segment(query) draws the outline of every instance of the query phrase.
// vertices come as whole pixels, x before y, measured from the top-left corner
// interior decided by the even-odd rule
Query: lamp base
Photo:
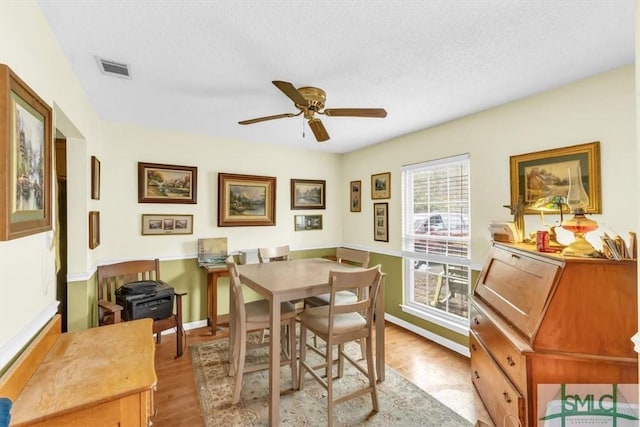
[[[595,248],[585,239],[583,233],[581,236],[576,232],[574,241],[563,249],[562,255],[566,256],[581,257],[599,257],[599,254]]]

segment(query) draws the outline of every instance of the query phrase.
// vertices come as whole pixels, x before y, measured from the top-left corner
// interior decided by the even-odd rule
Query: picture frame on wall
[[[89,218],[88,222],[89,228],[89,248],[94,249],[100,245],[100,211],[89,211]]]
[[[376,241],[389,242],[388,229],[388,202],[383,203],[374,203],[374,207],[373,211],[374,215],[374,240]]]
[[[0,175],[0,240],[9,240],[47,231],[52,229],[51,197],[52,149],[52,109],[16,74],[6,64],[0,64],[0,150],[0,170],[6,171]]]
[[[178,235],[193,234],[193,215],[189,214],[142,214],[142,235]]]
[[[524,203],[523,214],[541,214],[532,208],[535,204],[558,195],[566,196],[569,185],[569,168],[580,167],[582,184],[589,198],[589,204],[585,213],[594,214],[602,213],[600,158],[600,145],[597,141],[588,143],[512,156],[510,158],[510,182],[511,206],[515,206],[521,196]]]
[[[91,156],[91,199],[98,200],[100,199],[100,168],[101,166],[99,161],[96,156]]]
[[[197,204],[197,167],[138,162],[138,203],[164,203]]]
[[[350,206],[350,212],[361,212],[361,190],[362,184],[360,180],[356,181],[350,181],[350,198],[349,202]]]
[[[389,199],[391,196],[391,172],[386,172],[382,173],[371,175],[371,199]]]
[[[291,179],[291,209],[325,209],[326,189],[326,181],[322,180],[294,179]]]
[[[245,226],[276,226],[276,177],[248,175],[224,173],[218,173],[218,227]]]
[[[323,226],[322,215],[295,215],[294,222],[294,230],[297,231],[322,230]]]

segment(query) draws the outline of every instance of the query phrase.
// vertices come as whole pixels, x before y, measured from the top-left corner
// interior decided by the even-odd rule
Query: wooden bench
[[[0,397],[7,397],[13,402],[10,426],[59,426],[63,425],[88,427],[109,425],[130,426],[147,426],[153,411],[153,394],[157,381],[154,366],[155,345],[152,333],[152,319],[144,319],[68,333],[61,333],[61,318],[57,314],[42,330],[10,367],[0,378]]]

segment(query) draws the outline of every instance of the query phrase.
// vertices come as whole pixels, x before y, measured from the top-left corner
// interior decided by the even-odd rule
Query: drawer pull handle
[[[480,376],[477,370],[474,370],[474,375],[477,380],[478,378],[479,380]]]
[[[515,259],[520,259],[520,256],[516,254],[513,254],[512,252],[511,257]]]
[[[476,317],[475,316],[473,320],[476,325],[479,325],[480,323],[479,319]]]
[[[472,344],[471,347],[472,351],[476,351],[477,349],[475,345],[476,344]]]
[[[504,399],[507,403],[511,403],[511,399],[508,393],[506,392],[507,391],[503,392],[503,395]]]
[[[512,367],[516,364],[514,360],[511,356],[507,356],[507,361],[508,365]]]

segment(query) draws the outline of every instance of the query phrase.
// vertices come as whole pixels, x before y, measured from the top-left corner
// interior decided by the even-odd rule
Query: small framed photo
[[[193,204],[197,204],[197,167],[147,163],[138,162],[138,203],[172,203]]]
[[[321,230],[322,230],[322,215],[295,215],[294,226],[295,231]]]
[[[361,212],[361,181],[350,181],[350,212]]]
[[[325,209],[325,193],[326,181],[322,180],[291,179],[291,209]]]
[[[389,242],[388,233],[388,203],[374,203],[374,240],[378,241]]]
[[[100,215],[99,211],[90,211],[89,214],[89,248],[94,249],[100,245]]]
[[[389,199],[391,196],[391,184],[390,179],[391,175],[389,171],[384,173],[375,174],[371,176],[371,199]]]
[[[160,214],[142,214],[142,235],[176,235],[193,234],[193,215],[189,214],[182,215]]]
[[[91,199],[98,200],[100,199],[100,161],[95,156],[91,156]]]

